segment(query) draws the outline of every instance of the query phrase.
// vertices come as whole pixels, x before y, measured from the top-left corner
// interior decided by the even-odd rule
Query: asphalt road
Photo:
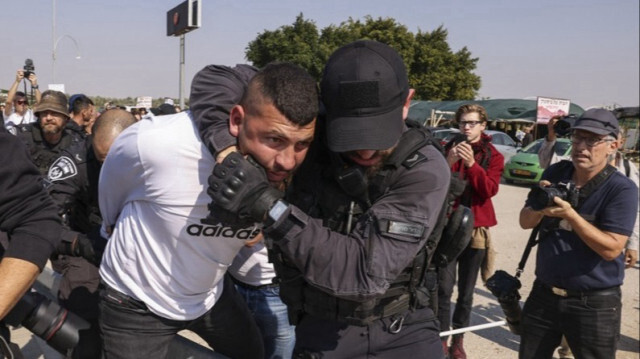
[[[498,194],[493,200],[499,224],[491,229],[492,236],[497,253],[496,258],[496,269],[503,269],[513,275],[531,232],[520,229],[518,222],[518,213],[530,188],[523,186],[502,184]],[[637,263],[634,268],[627,269],[625,283],[622,288],[623,296],[621,335],[616,359],[640,359],[640,339],[639,268]],[[504,325],[472,332],[465,334],[465,349],[470,359],[516,359],[519,343],[519,337],[513,334]],[[482,284],[480,279],[475,291],[474,303],[471,321],[472,326],[496,322],[504,319],[503,313],[494,297]],[[12,331],[13,340],[21,346],[27,359],[38,358],[58,358],[55,354],[24,329]],[[524,300],[527,297],[534,279],[535,247],[520,279],[523,286],[520,292]],[[182,333],[187,337],[201,343],[196,336],[190,333]]]

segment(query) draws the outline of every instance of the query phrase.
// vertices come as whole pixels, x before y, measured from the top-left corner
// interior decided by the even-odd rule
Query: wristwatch
[[[279,198],[271,208],[268,213],[267,218],[264,224],[268,226],[272,225],[278,221],[286,211],[290,205],[285,201]]]
[[[32,85],[31,88],[34,89],[38,89],[39,87],[39,85]]]

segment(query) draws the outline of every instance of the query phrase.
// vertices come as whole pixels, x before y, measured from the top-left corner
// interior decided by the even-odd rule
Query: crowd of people
[[[442,148],[425,128],[406,119],[413,94],[401,56],[390,47],[377,41],[359,40],[339,48],[329,57],[319,86],[305,70],[291,63],[271,63],[260,70],[248,65],[204,67],[192,80],[189,111],[181,111],[168,102],[146,113],[115,108],[98,114],[90,97],[49,90],[39,93],[36,74],[26,79],[20,69],[8,95],[0,137],[0,234],[0,319],[4,318],[30,287],[48,259],[62,278],[57,301],[89,323],[68,355],[75,358],[168,358],[179,331],[188,329],[200,336],[214,351],[231,358],[467,358],[462,334],[442,338],[439,333],[469,326],[477,278],[485,282],[492,276],[495,250],[489,229],[497,224],[492,198],[498,193],[504,160],[484,131],[490,118],[480,105],[462,105],[454,115],[461,134]],[[570,160],[550,159],[541,184],[542,192],[566,182],[570,199],[553,194],[540,206],[540,195],[530,195],[520,212],[520,227],[539,230],[535,284],[525,303],[520,324],[520,358],[550,358],[563,339],[577,358],[614,358],[620,326],[620,292],[625,268],[637,260],[638,173],[616,171],[621,130],[611,111],[587,110],[571,128],[572,153]],[[25,93],[16,90],[22,81],[28,81],[37,101],[30,110]],[[629,237],[635,235],[636,255],[623,253]],[[452,213],[461,207],[470,209],[462,219]],[[457,283],[458,296],[451,314],[452,292]],[[7,330],[0,325],[3,342],[9,343]],[[532,141],[529,127],[521,142]],[[12,347],[0,345],[6,356]]]

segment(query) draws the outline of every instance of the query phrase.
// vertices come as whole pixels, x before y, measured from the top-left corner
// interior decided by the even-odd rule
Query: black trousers
[[[479,272],[481,266],[487,249],[475,249],[468,246],[455,261],[451,262],[447,267],[440,269],[438,277],[439,284],[438,293],[438,316],[441,331],[448,331],[452,325],[453,329],[468,327],[473,304],[473,295]],[[455,282],[457,273],[458,295],[453,316],[451,320],[451,299]]]
[[[320,358],[324,359],[339,358],[352,359],[377,358],[403,358],[426,357],[436,359],[445,358],[439,338],[439,326],[434,314],[429,307],[378,320],[366,326],[355,326],[306,314],[302,318],[296,327],[296,344],[293,358],[300,359]]]
[[[621,310],[621,292],[619,287],[564,297],[556,295],[547,287],[536,281],[523,307],[521,327],[522,331],[519,353],[519,359],[525,359],[552,358],[554,351],[560,343],[561,337],[565,336],[574,356],[578,359],[614,359],[620,334]]]
[[[235,289],[233,282],[225,275],[223,293],[210,310],[198,318],[186,321],[171,320],[159,316],[151,312],[144,303],[107,287],[101,291],[100,312],[99,322],[104,346],[104,359],[168,358],[169,346],[174,337],[180,330],[187,329],[199,335],[217,352],[231,358],[262,359],[264,354],[261,334],[246,305]]]

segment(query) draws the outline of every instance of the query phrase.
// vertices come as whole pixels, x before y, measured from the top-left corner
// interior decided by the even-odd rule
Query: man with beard
[[[167,358],[169,344],[180,330],[188,329],[199,335],[217,352],[233,358],[263,358],[264,352],[260,333],[245,304],[226,275],[227,268],[240,249],[261,232],[254,222],[245,222],[240,226],[229,227],[227,220],[202,222],[208,215],[209,198],[205,192],[207,178],[214,168],[215,160],[205,147],[190,113],[182,112],[171,115],[146,117],[130,127],[115,140],[103,165],[99,186],[99,195],[104,230],[111,233],[100,268],[100,274],[104,287],[101,296],[99,320],[106,358]],[[269,64],[252,78],[242,99],[231,110],[231,123],[225,131],[238,138],[239,149],[270,170],[273,180],[282,180],[297,168],[305,156],[312,138],[318,108],[316,83],[308,73],[295,64]]]
[[[67,97],[62,92],[51,90],[47,90],[42,95],[41,101],[36,104],[34,108],[34,112],[38,120],[32,124],[18,126],[18,135],[26,145],[31,155],[32,159],[43,175],[47,174],[52,163],[59,156],[62,151],[73,146],[84,146],[84,142],[74,138],[70,132],[64,129],[69,119],[67,104]]]
[[[62,305],[90,322],[96,322],[97,302],[98,271],[96,266],[100,260],[88,235],[96,224],[94,218],[99,215],[97,200],[91,201],[87,154],[85,140],[75,135],[66,126],[69,120],[66,96],[61,92],[49,90],[43,93],[41,101],[35,105],[34,112],[38,119],[35,123],[18,127],[18,135],[25,143],[32,160],[39,169],[45,180],[47,190],[57,207],[57,211],[64,225],[55,254],[52,258],[52,268],[62,275],[58,297]],[[93,324],[91,331],[82,331],[79,345],[75,348],[73,358],[99,356],[97,325]],[[99,239],[95,230],[91,237],[94,241]],[[97,181],[97,173],[94,177]]]
[[[253,220],[264,222],[264,236],[272,246],[272,256],[280,281],[280,295],[288,307],[290,320],[296,327],[295,358],[317,358],[415,357],[419,353],[435,358],[443,358],[437,321],[429,303],[426,275],[428,238],[436,223],[450,183],[450,172],[443,156],[430,142],[426,131],[406,126],[405,122],[414,90],[409,88],[406,70],[401,56],[387,45],[373,41],[357,41],[341,48],[332,54],[325,68],[321,84],[322,99],[326,109],[326,126],[319,126],[322,137],[314,141],[314,151],[295,175],[285,201],[284,194],[268,184],[271,176],[236,153],[230,153],[209,179],[209,192],[213,199],[211,215],[215,217],[224,214],[227,221],[236,216],[239,222]]]

